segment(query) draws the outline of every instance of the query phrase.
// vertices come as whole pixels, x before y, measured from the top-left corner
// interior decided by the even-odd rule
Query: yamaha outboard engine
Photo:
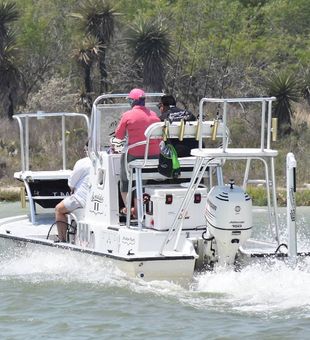
[[[234,181],[231,180],[229,185],[221,186],[216,186],[211,189],[208,195],[205,215],[209,232],[214,237],[217,247],[217,255],[219,265],[230,265],[234,263],[236,255],[240,246],[244,244],[246,240],[250,237],[252,225],[252,201],[249,195],[241,188],[237,186],[234,186]]]

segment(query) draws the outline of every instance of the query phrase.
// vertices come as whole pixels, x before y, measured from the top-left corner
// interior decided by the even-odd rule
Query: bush
[[[12,202],[20,200],[20,192],[19,190],[15,188],[10,188],[12,189],[1,189],[0,192],[0,201],[5,201]]]
[[[266,190],[265,187],[249,187],[247,191],[249,195],[250,195],[252,199],[253,205],[258,206],[266,206],[267,204]],[[299,189],[296,193],[295,200],[296,198],[296,205],[299,206],[310,206],[310,190]],[[282,189],[283,190],[278,190],[277,195],[277,200],[278,206],[282,206],[282,207],[287,205],[286,194],[286,190]]]

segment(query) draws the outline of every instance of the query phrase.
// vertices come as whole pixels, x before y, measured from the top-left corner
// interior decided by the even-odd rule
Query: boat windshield
[[[90,134],[91,143],[90,144],[90,151],[96,152],[107,150],[110,145],[110,140],[114,135],[114,133],[122,114],[131,109],[127,99],[128,94],[110,94],[108,95],[103,95],[97,98],[94,103],[92,112]],[[163,93],[146,93],[146,107],[157,113],[159,115],[160,113],[157,105]]]

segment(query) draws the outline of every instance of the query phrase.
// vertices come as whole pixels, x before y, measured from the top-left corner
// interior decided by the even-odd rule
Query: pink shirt
[[[132,109],[124,113],[123,114],[119,123],[115,131],[115,137],[120,139],[124,139],[127,132],[128,140],[128,146],[138,142],[146,140],[144,133],[148,126],[156,122],[160,122],[160,120],[156,113],[150,110],[143,106],[134,106]],[[159,144],[160,140],[151,140],[149,146],[149,155],[159,155]],[[145,146],[138,146],[130,149],[128,153],[136,157],[143,156],[145,151]]]

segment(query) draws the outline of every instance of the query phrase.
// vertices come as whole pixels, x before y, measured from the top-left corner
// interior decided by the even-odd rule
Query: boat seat
[[[138,159],[128,163],[128,167],[130,172],[132,171],[133,180],[135,179],[137,170],[135,169],[141,169],[142,179],[145,180],[152,179],[160,181],[161,180],[166,180],[167,178],[159,173],[157,169],[158,168],[159,160],[157,159],[149,159],[145,164],[143,159]],[[178,158],[180,163],[180,168],[181,172],[178,178],[183,179],[191,178],[194,165],[195,165],[196,157],[191,156],[185,157]],[[212,161],[209,166],[213,166],[213,167],[222,165],[222,163],[219,159],[215,159],[217,160]]]
[[[205,121],[201,122],[195,121],[191,121],[182,126],[181,122],[174,122],[170,123],[164,122],[153,123],[145,131],[146,140],[130,145],[126,151],[125,158],[127,160],[128,151],[138,146],[145,145],[145,153],[143,158],[129,162],[125,161],[127,174],[129,180],[129,184],[127,202],[128,207],[132,197],[132,188],[133,180],[136,180],[136,193],[138,204],[138,221],[139,227],[142,227],[143,211],[143,191],[142,186],[143,180],[153,179],[151,180],[161,181],[167,179],[159,173],[157,169],[158,165],[158,159],[149,158],[148,153],[150,141],[154,139],[163,140],[163,129],[167,129],[167,134],[171,139],[179,138],[184,140],[188,138],[193,139],[193,138],[198,139],[198,136],[205,140],[208,139],[219,139],[221,145],[223,141],[223,137],[224,133],[227,141],[229,140],[228,136],[229,136],[228,130],[224,131],[222,122],[217,122],[216,127],[216,131],[214,131],[214,121]],[[184,178],[192,178],[194,168],[196,161],[196,157],[191,156],[179,158],[181,172],[180,179]],[[217,159],[208,164],[209,167],[216,167],[218,172],[218,177],[222,181],[221,165],[223,164],[223,160]],[[128,212],[127,221],[127,225],[129,227],[130,217]]]
[[[128,151],[138,146],[145,145],[145,153],[143,159],[137,159],[128,163],[126,161],[126,170],[129,179],[131,171],[133,174],[137,173],[135,169],[142,169],[143,179],[147,179],[151,176],[152,179],[165,179],[167,178],[158,173],[157,169],[158,165],[158,159],[149,158],[148,153],[150,140],[155,139],[163,139],[163,130],[165,127],[166,122],[160,122],[149,125],[145,132],[146,140],[129,146],[126,152],[126,158],[127,160]],[[197,134],[197,129],[199,129],[203,139],[212,138],[214,121],[205,121],[200,124],[196,121],[192,121],[190,122],[186,122],[184,129],[183,140],[189,138],[196,138]],[[179,160],[181,168],[181,178],[190,178],[191,174],[190,172],[195,163],[196,157],[188,156],[190,157],[179,157]],[[173,122],[167,125],[169,137],[174,139],[180,136],[181,122]],[[222,123],[219,123],[215,136],[215,138],[222,138],[223,134],[223,127]],[[218,166],[221,162],[217,160],[209,165],[211,166]],[[227,130],[226,133],[228,135]]]

